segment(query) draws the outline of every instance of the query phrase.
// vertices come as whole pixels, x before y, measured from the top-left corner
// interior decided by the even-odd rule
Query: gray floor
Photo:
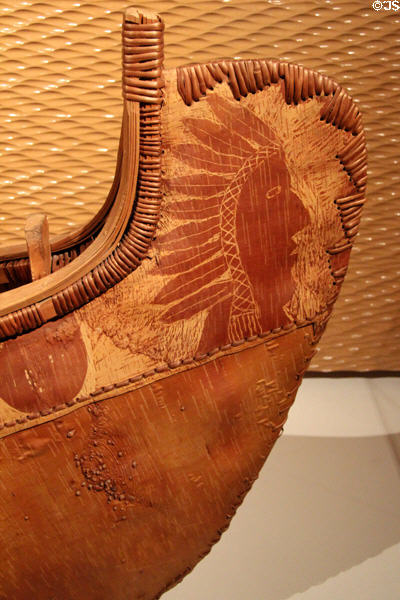
[[[181,584],[163,596],[167,600],[347,600],[400,600],[400,378],[381,378],[305,379],[289,418],[284,435],[277,443],[258,480],[240,508],[229,529],[212,551]]]

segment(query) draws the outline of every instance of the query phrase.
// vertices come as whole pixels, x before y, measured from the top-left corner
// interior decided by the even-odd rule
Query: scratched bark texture
[[[306,327],[270,342],[222,358],[140,389],[77,411],[51,422],[3,439],[0,450],[2,530],[0,588],[0,597],[24,600],[29,597],[68,599],[152,599],[185,575],[219,538],[255,478],[281,429],[299,382],[296,374],[304,370],[304,360],[310,358],[311,327]]]
[[[69,288],[38,303],[2,316],[3,336],[19,322],[21,336],[1,343],[0,356],[4,382],[0,396],[4,406],[0,436],[77,408],[78,403],[112,394],[116,386],[149,372],[151,377],[163,377],[171,364],[181,368],[182,362],[261,335],[275,335],[313,322],[320,330],[329,316],[341,286],[364,199],[365,179],[365,150],[358,110],[339,87],[333,94],[332,81],[305,72],[302,78],[273,62],[264,71],[276,81],[261,85],[263,91],[233,98],[239,76],[215,85],[214,91],[204,89],[200,100],[192,103],[197,67],[177,73],[173,70],[165,72],[165,102],[161,112],[163,155],[163,202],[155,238],[139,267],[93,301],[83,304],[90,290],[85,277]],[[37,328],[36,314],[46,321],[43,303],[52,318],[78,307],[72,314]],[[2,299],[12,292],[14,298],[39,283],[45,291],[46,279],[3,293]],[[110,281],[115,275],[115,263],[107,263],[103,269]],[[306,97],[295,104],[292,97],[300,91]],[[235,68],[250,68],[247,63],[237,63]],[[194,87],[183,86],[187,75]]]
[[[154,600],[191,570],[223,533],[281,432],[297,390],[329,318],[345,274],[364,199],[366,162],[363,131],[358,110],[344,90],[327,78],[307,70],[274,61],[221,61],[164,72],[162,95],[156,84],[149,91],[163,107],[149,111],[141,100],[140,114],[128,108],[138,95],[136,80],[125,77],[125,115],[140,125],[138,188],[127,233],[118,246],[125,249],[130,241],[143,246],[146,222],[152,239],[141,260],[124,263],[129,272],[120,273],[116,259],[103,263],[104,289],[97,289],[94,269],[55,295],[45,291],[55,275],[62,278],[62,269],[39,281],[42,300],[4,314],[8,298],[20,289],[3,292],[0,353],[0,485],[1,543],[0,597],[24,600],[28,597],[99,600]],[[131,24],[124,30],[129,39],[139,31],[141,40],[147,40],[148,22]],[[26,297],[38,281],[20,287]],[[160,131],[164,153],[160,162],[158,151]],[[155,213],[159,222],[155,232],[151,228]],[[129,239],[131,227],[141,233]],[[123,161],[120,190],[126,175]],[[162,189],[156,188],[162,173]]]
[[[398,369],[400,354],[400,288],[398,284],[399,242],[398,102],[399,11],[373,10],[372,2],[340,0],[317,3],[313,0],[268,2],[263,0],[199,1],[155,0],[145,6],[161,13],[166,21],[166,67],[174,67],[193,61],[207,61],[221,56],[268,57],[296,62],[333,77],[347,88],[360,105],[366,126],[369,151],[369,201],[352,257],[351,268],[328,329],[311,366],[315,370],[343,370]],[[51,233],[57,234],[80,225],[89,220],[106,197],[113,175],[117,151],[121,116],[119,75],[121,11],[128,5],[125,0],[80,1],[70,0],[0,0],[0,10],[2,15],[0,81],[2,93],[0,156],[1,163],[0,216],[0,239],[3,244],[22,239],[25,219],[35,206],[49,215]]]

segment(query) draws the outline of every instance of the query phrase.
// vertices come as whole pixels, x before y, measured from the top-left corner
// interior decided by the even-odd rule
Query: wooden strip
[[[145,103],[140,106],[136,97],[133,102],[125,97],[123,124],[121,162],[121,175],[116,199],[105,220],[102,230],[93,242],[78,257],[52,276],[47,287],[38,287],[36,282],[29,284],[22,289],[14,289],[3,293],[0,298],[0,329],[7,336],[21,333],[32,329],[30,315],[35,307],[35,303],[48,299],[52,301],[58,316],[76,308],[113,286],[136,268],[145,254],[152,238],[158,215],[152,208],[148,216],[142,211],[137,216],[134,207],[137,179],[139,168],[139,149],[140,129],[142,133],[142,142],[140,146],[140,160],[142,172],[139,186],[143,183],[145,187],[153,184],[154,192],[160,192],[160,172],[161,141],[160,130],[160,104],[151,106],[149,98],[145,98]],[[147,226],[145,246],[131,254],[137,240],[137,228],[143,228],[143,223],[148,223],[150,218],[151,224]],[[158,19],[154,24],[158,27],[159,17],[152,15],[145,16],[141,13],[140,20],[144,27],[151,27],[150,19]],[[150,156],[146,151],[143,139],[151,136],[151,141],[155,141],[155,133],[159,143],[152,145]],[[87,286],[84,281],[92,272],[92,285]],[[145,190],[142,195],[139,189],[139,197],[149,198]],[[158,58],[160,71],[162,64],[162,52]],[[158,195],[158,205],[161,200],[161,194]],[[27,309],[20,314],[19,309]],[[146,62],[142,66],[146,70]],[[147,131],[149,124],[151,131]]]
[[[37,214],[28,216],[25,227],[25,236],[28,249],[32,282],[49,275],[51,271],[51,254],[49,238],[49,229],[47,216],[43,214]]]

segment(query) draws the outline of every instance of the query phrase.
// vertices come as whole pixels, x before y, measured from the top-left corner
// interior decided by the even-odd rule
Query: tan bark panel
[[[366,218],[361,228],[347,281],[330,327],[313,364],[313,369],[398,369],[400,354],[399,290],[396,266],[399,262],[397,149],[398,127],[395,82],[398,42],[398,12],[375,11],[361,0],[352,3],[342,0],[316,7],[313,2],[299,3],[283,1],[279,4],[233,0],[229,3],[218,2],[175,4],[164,1],[153,2],[151,8],[163,14],[167,23],[166,42],[166,67],[224,56],[283,58],[326,73],[347,87],[352,95],[360,101],[368,136],[370,160],[370,182]],[[118,71],[120,58],[120,13],[127,4],[119,0],[111,4],[103,0],[95,3],[58,2],[54,4],[1,2],[3,54],[1,63],[2,105],[1,121],[3,128],[1,196],[2,240],[7,243],[22,238],[25,217],[34,205],[49,214],[51,230],[56,233],[87,221],[105,198],[114,173],[121,115]]]
[[[276,342],[264,344],[237,354],[218,359],[206,365],[80,410],[51,422],[4,439],[0,446],[1,479],[0,511],[7,528],[2,527],[0,593],[1,597],[25,600],[28,596],[76,599],[150,600],[185,575],[210,548],[226,527],[258,473],[282,427],[300,381],[299,377],[312,351],[308,328],[288,334]]]
[[[157,232],[143,260],[121,270],[112,253],[100,274],[95,270],[59,292],[55,296],[38,282],[22,286],[23,298],[29,303],[8,314],[5,306],[8,296],[18,300],[20,288],[2,294],[4,316],[1,320],[3,338],[21,334],[1,345],[1,363],[9,381],[0,411],[0,437],[73,411],[95,399],[107,398],[210,360],[227,351],[239,350],[312,323],[318,338],[323,330],[343,281],[354,233],[344,220],[355,207],[357,223],[365,185],[363,178],[354,177],[350,157],[362,155],[363,139],[358,112],[334,82],[311,72],[305,74],[284,63],[264,62],[245,63],[225,61],[221,69],[238,69],[242,88],[239,102],[234,96],[235,78],[223,81],[192,104],[184,105],[177,83],[179,72],[165,71],[164,103],[157,128],[161,127],[164,149],[161,162],[150,155],[152,167],[139,173],[137,210],[148,193],[140,188],[149,172],[157,191],[150,200],[158,203],[159,170],[163,171],[161,216]],[[38,327],[47,319],[61,317],[74,309],[84,346],[87,366],[84,379],[73,395],[57,383],[57,368],[65,378],[64,365],[56,365],[47,382],[45,370],[32,379],[17,406],[11,392],[19,378],[19,371],[25,368],[27,348],[47,348],[47,326]],[[244,67],[258,69],[274,79],[260,85],[259,93],[246,95],[247,75],[239,71]],[[41,303],[29,304],[30,289],[43,294]],[[306,84],[297,105],[287,91],[296,94],[301,81]],[[36,390],[46,390],[49,384],[55,388],[48,400]],[[49,278],[61,281],[63,273],[71,274],[68,266]],[[136,211],[128,228],[137,231]],[[146,235],[155,219],[151,213],[150,225],[144,221]],[[141,136],[140,148],[146,145],[146,136]],[[139,211],[139,217],[146,219],[146,210]],[[83,362],[78,360],[77,373],[81,372]]]
[[[225,60],[162,73],[145,62],[162,55],[162,25],[156,20],[156,30],[142,15],[138,24],[125,22],[123,37],[129,49],[123,54],[125,106],[121,184],[114,204],[96,241],[68,266],[43,280],[2,293],[0,367],[5,384],[0,391],[0,443],[2,532],[0,594],[7,597],[48,596],[155,600],[163,591],[181,579],[209,550],[225,529],[281,431],[303,375],[310,362],[343,281],[365,193],[365,155],[360,113],[345,92],[329,78],[284,62]],[[93,249],[114,226],[109,223],[125,185],[133,191],[137,174],[123,165],[138,139],[125,125],[136,100],[141,100],[138,187],[125,235],[118,242],[104,242],[101,271],[97,271]],[[92,249],[93,254],[84,273],[78,267]],[[71,272],[75,269],[80,278],[72,283]]]

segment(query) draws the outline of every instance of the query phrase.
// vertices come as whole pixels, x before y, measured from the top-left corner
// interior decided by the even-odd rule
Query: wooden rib
[[[50,242],[51,250],[53,257],[53,272],[57,267],[57,253],[62,255],[71,250],[68,262],[76,257],[82,250],[82,246],[91,241],[103,225],[106,216],[114,203],[120,182],[123,147],[123,125],[121,130],[116,167],[113,182],[106,200],[96,215],[85,225],[71,232],[54,236]],[[143,101],[148,102],[149,98],[146,93],[154,93],[150,90],[140,90],[137,86],[146,85],[142,80],[143,72],[140,71],[139,55],[134,59],[138,61],[139,69],[135,74],[142,76],[136,80],[136,89],[132,87],[132,66],[126,58],[134,40],[124,38],[124,81],[123,88],[127,99],[139,102]],[[154,35],[155,30],[157,38],[156,49],[158,54],[162,54],[163,46],[162,34],[163,30],[163,24],[155,14],[141,9],[140,14],[137,10],[128,8],[125,13],[125,32],[129,27],[129,23],[144,24],[150,25],[148,35]],[[28,254],[26,244],[20,243],[0,248],[0,284],[13,282],[7,274],[8,265],[4,263],[28,258]],[[161,70],[159,66],[157,70],[149,71],[148,77],[153,79],[156,83],[154,84],[157,89],[156,97],[161,99],[162,93],[161,89],[162,85]],[[15,262],[10,268],[20,270]],[[21,265],[21,272],[24,273],[24,265]],[[19,282],[23,284],[29,282],[27,280]],[[135,94],[135,90],[141,94]]]
[[[35,281],[49,275],[51,271],[51,253],[49,239],[49,229],[47,217],[43,214],[37,214],[28,216],[25,227],[25,236],[28,249],[29,258],[32,281]]]
[[[137,201],[125,235],[114,252],[110,253],[103,262],[74,281],[62,277],[56,292],[46,290],[47,294],[29,284],[30,295],[25,304],[15,303],[10,312],[10,302],[4,309],[0,299],[0,339],[25,332],[56,316],[62,316],[101,294],[120,281],[140,264],[148,249],[158,220],[161,197],[161,143],[160,110],[163,95],[161,69],[162,42],[162,25],[158,21],[152,30],[143,16],[141,29],[137,23],[124,23],[124,72],[123,83],[125,97],[140,103],[140,156]],[[327,125],[353,132],[354,137],[337,157],[354,183],[359,196],[354,203],[346,204],[350,199],[343,199],[345,206],[338,205],[342,217],[342,224],[347,240],[326,251],[332,256],[349,248],[356,233],[359,214],[356,209],[364,197],[366,162],[365,143],[359,111],[349,98],[335,82],[312,71],[277,61],[254,60],[250,61],[221,61],[178,69],[178,90],[188,104],[199,99],[214,84],[224,81],[231,85],[232,93],[241,97],[282,81],[286,102],[292,104],[317,96],[323,96],[320,115]],[[7,300],[20,298],[15,289],[1,294]],[[141,66],[143,75],[140,86],[136,80],[136,70]],[[147,83],[153,76],[159,78],[154,86],[147,88]],[[74,272],[70,264],[62,269],[62,275]],[[39,296],[32,296],[31,290],[40,292]],[[141,48],[135,36],[144,42]],[[146,102],[141,102],[147,93]],[[14,276],[18,279],[18,268]],[[149,42],[152,49],[149,53]]]
[[[45,290],[41,281],[5,292],[0,297],[0,316],[24,307],[34,302],[38,302],[60,291],[64,288],[74,283],[102,262],[115,248],[121,239],[129,220],[133,208],[138,170],[139,154],[139,103],[125,101],[123,124],[123,152],[121,170],[121,182],[114,205],[105,219],[103,228],[92,244],[79,256],[61,270],[53,274]]]
[[[122,159],[122,139],[123,127],[121,127],[121,132],[114,178],[106,200],[99,211],[96,214],[88,223],[70,232],[53,236],[50,240],[50,245],[52,254],[65,252],[75,246],[79,246],[92,237],[97,234],[103,223],[105,218],[114,202],[118,189],[120,180]],[[21,259],[27,258],[28,255],[26,243],[24,243],[0,247],[0,263]],[[0,264],[0,275],[5,272],[1,270],[2,265]],[[9,280],[4,274],[4,282]]]
[[[157,97],[143,89],[137,96],[124,85],[124,115],[123,119],[121,181],[115,202],[106,219],[102,230],[92,244],[75,260],[46,280],[46,287],[36,281],[21,288],[4,292],[0,297],[0,337],[4,339],[39,326],[46,321],[76,308],[107,290],[137,267],[146,253],[158,221],[161,198],[161,147],[160,108],[163,98],[161,72],[163,56],[163,25],[158,16],[154,14],[130,11],[124,20],[123,35],[126,31],[133,36],[123,43],[124,83],[126,76],[126,57],[132,48],[137,50],[136,58],[139,62],[144,78],[151,77],[153,61],[147,60],[147,48],[143,41],[143,32],[154,32],[157,41]],[[135,193],[138,171],[140,175],[138,192],[134,211]],[[150,136],[158,142],[150,148],[146,142]],[[139,128],[144,139],[139,142]],[[139,147],[141,167],[139,171]]]

